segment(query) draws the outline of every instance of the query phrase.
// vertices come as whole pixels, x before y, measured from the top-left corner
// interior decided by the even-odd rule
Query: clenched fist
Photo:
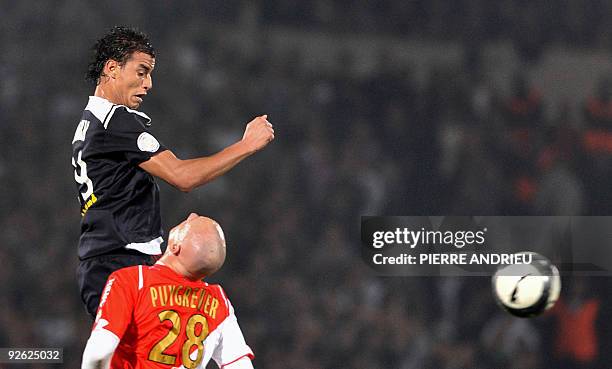
[[[267,121],[267,115],[263,115],[257,117],[247,124],[242,140],[253,152],[257,151],[261,149],[274,139],[274,130],[272,124]]]

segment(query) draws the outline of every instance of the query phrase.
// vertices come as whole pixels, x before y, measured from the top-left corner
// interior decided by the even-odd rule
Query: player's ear
[[[190,214],[187,219],[187,221],[193,220],[194,219],[198,217],[198,214],[194,213],[190,213]]]
[[[108,76],[112,78],[116,78],[116,74],[118,73],[119,68],[119,64],[116,60],[110,59],[105,62],[104,71],[104,75]]]
[[[180,252],[181,248],[181,244],[176,242],[175,242],[168,245],[168,248],[173,255],[178,255]]]

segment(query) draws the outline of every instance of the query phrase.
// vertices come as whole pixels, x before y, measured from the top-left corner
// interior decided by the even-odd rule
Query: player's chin
[[[143,100],[139,97],[134,95],[130,101],[130,103],[129,108],[133,109],[137,109],[141,104]]]

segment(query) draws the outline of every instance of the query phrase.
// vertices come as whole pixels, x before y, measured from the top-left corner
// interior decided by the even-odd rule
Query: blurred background
[[[142,1],[0,1],[0,230],[0,347],[64,347],[64,365],[21,365],[17,368],[78,368],[91,323],[80,302],[75,275],[80,216],[70,157],[72,135],[93,88],[83,81],[92,44],[113,25],[129,24],[149,33],[157,53],[153,90],[140,109],[152,117],[154,134],[181,158],[212,154],[241,137],[245,124],[257,115],[267,113],[276,130],[276,141],[217,181],[186,195],[161,182],[163,223],[166,232],[193,211],[213,217],[224,227],[228,243],[228,261],[213,280],[222,283],[234,303],[244,334],[256,355],[255,368],[331,369],[336,368],[453,369],[611,368],[612,350],[610,279],[601,277],[565,278],[562,300],[554,311],[536,319],[520,320],[503,313],[492,301],[488,278],[376,277],[359,258],[360,215],[610,215],[612,207],[612,3],[601,0],[520,1],[516,0],[305,1],[283,0]]]

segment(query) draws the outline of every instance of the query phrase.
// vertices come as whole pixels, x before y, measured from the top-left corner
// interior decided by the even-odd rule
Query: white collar
[[[128,112],[136,114],[146,119],[146,125],[149,127],[151,120],[145,113],[135,110],[129,108],[123,105],[118,104],[114,104],[108,100],[104,98],[96,96],[89,96],[89,100],[87,105],[85,109],[91,112],[104,126],[106,128],[116,108],[120,107],[124,107]]]

